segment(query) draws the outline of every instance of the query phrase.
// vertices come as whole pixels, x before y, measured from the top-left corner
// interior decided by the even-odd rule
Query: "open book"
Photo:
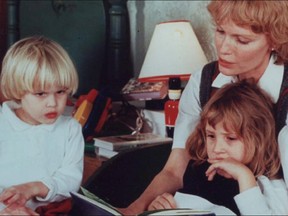
[[[96,196],[87,190],[81,187],[81,189],[83,193],[83,195],[79,193],[71,192],[71,196],[73,201],[73,205],[81,212],[81,215],[101,215],[105,216],[116,215],[121,215],[121,213],[115,208],[101,199]]]
[[[72,198],[73,200],[73,204],[81,213],[81,215],[86,215],[84,216],[93,215],[109,216],[116,215],[122,215],[117,209],[99,198],[84,188],[80,188],[83,194],[72,192],[71,193]],[[187,215],[185,216],[191,215],[191,216],[195,215],[202,216],[215,216],[214,212],[208,211],[191,209],[187,208],[181,208],[177,209],[168,209],[164,210],[146,211],[140,214],[139,216],[158,215]]]

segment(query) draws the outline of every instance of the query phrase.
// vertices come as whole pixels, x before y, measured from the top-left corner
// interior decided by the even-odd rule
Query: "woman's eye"
[[[225,33],[224,30],[220,29],[221,28],[216,28],[216,32],[220,34],[224,34]]]
[[[249,44],[250,41],[248,41],[241,39],[237,39],[237,42],[241,44],[245,45]]]

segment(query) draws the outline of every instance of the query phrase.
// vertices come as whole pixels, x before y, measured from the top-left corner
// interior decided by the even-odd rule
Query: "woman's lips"
[[[53,112],[45,114],[45,117],[49,119],[55,119],[57,116],[57,112]]]
[[[224,67],[231,67],[235,64],[233,63],[228,61],[222,60],[224,59],[219,58],[218,62],[220,63],[218,64]]]

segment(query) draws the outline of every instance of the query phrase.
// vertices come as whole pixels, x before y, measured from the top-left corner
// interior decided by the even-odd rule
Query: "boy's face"
[[[224,127],[222,122],[218,122],[220,123],[216,124],[215,128],[208,124],[206,126],[206,147],[209,160],[210,159],[217,159],[219,160],[227,158],[232,158],[236,160],[236,161],[243,162],[245,154],[245,148],[244,143],[240,139],[235,133],[230,131],[226,131]]]
[[[26,93],[21,99],[21,103],[22,107],[16,111],[17,116],[23,121],[29,124],[33,125],[46,124],[50,124],[54,123],[61,114],[63,114],[66,104],[68,93],[66,89],[62,87],[55,86],[51,86],[50,88],[45,89],[45,91],[38,91]]]

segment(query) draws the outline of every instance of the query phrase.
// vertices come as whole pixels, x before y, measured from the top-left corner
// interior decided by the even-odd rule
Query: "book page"
[[[209,211],[204,211],[189,209],[184,208],[182,209],[166,209],[162,210],[148,211],[141,214],[139,215],[142,216],[155,216],[160,215],[181,216],[179,215],[186,216],[190,216],[194,215],[201,216],[215,216],[215,214]]]
[[[114,207],[108,203],[98,197],[97,196],[86,189],[82,187],[80,188],[84,195],[84,196],[88,197],[88,198],[98,202],[113,209],[114,209]]]
[[[177,208],[191,208],[201,210],[207,210],[213,212],[217,215],[237,215],[229,209],[223,206],[216,205],[201,197],[189,194],[179,193],[181,192],[176,192],[175,196],[174,196],[177,206]]]

